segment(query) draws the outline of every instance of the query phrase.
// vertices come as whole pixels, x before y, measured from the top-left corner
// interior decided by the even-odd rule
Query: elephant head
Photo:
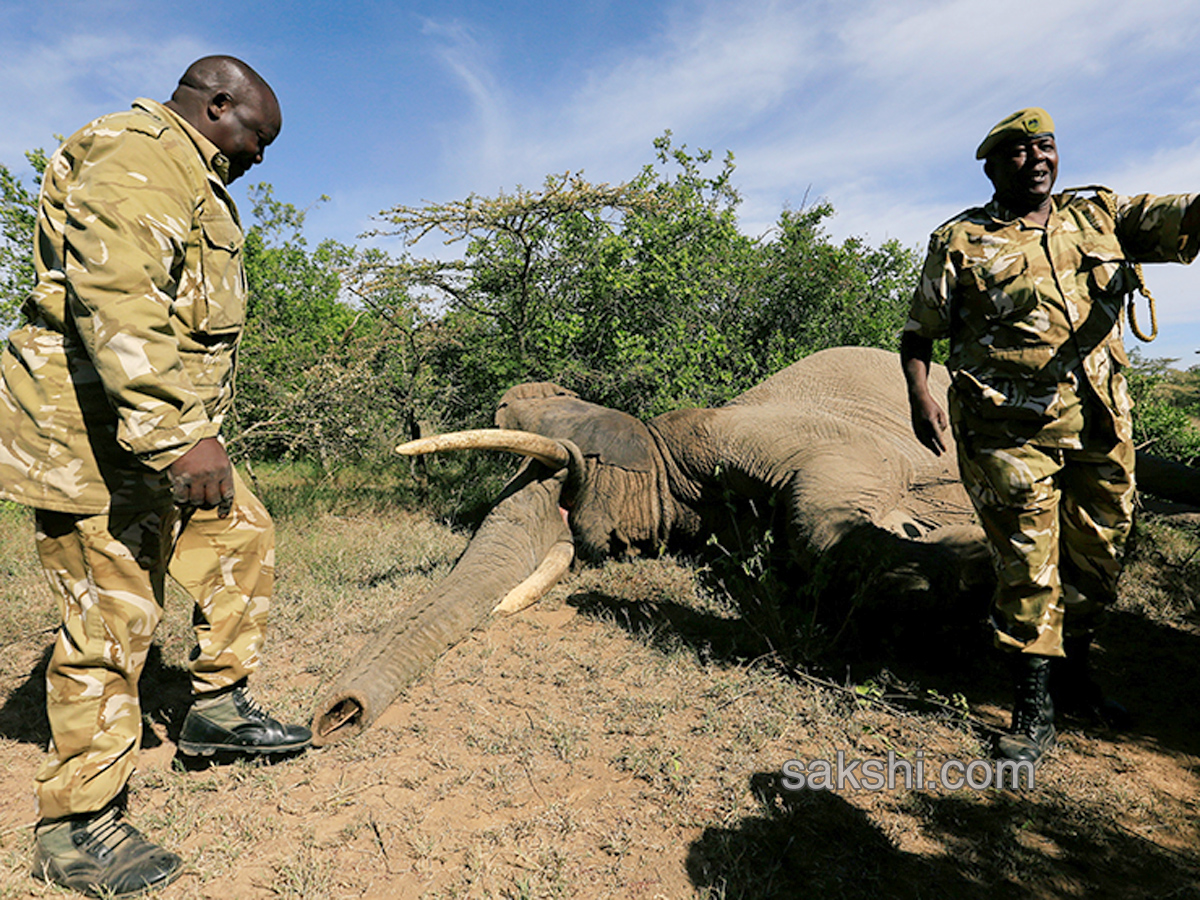
[[[380,630],[322,701],[314,720],[314,742],[325,744],[361,731],[443,652],[494,613],[513,612],[534,601],[561,577],[575,556],[592,561],[696,543],[731,515],[730,497],[769,502],[784,513],[789,553],[801,573],[820,558],[847,572],[886,565],[890,595],[957,583],[986,568],[982,536],[958,477],[953,444],[938,458],[914,439],[897,354],[866,348],[835,348],[805,358],[720,408],[673,411],[644,423],[627,414],[584,401],[574,393],[550,383],[522,384],[505,392],[495,416],[497,428],[422,439],[397,448],[407,455],[465,449],[501,449],[526,457],[450,574],[391,624]],[[934,367],[930,386],[944,395],[950,381],[944,368]],[[1200,474],[1192,470],[1187,483],[1194,502],[1200,502]],[[1182,483],[1177,471],[1163,475],[1175,493]]]

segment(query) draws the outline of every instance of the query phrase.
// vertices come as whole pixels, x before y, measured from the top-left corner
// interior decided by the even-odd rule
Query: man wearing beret
[[[1120,197],[1100,187],[1052,193],[1059,162],[1052,118],[1044,109],[1029,107],[1002,119],[987,135],[976,152],[995,191],[987,205],[966,210],[934,231],[900,345],[915,436],[936,455],[946,450],[942,435],[949,421],[956,441],[961,477],[986,532],[997,578],[992,617],[996,645],[1007,654],[1016,694],[1011,731],[997,742],[998,757],[1037,764],[1055,742],[1055,706],[1115,721],[1125,711],[1104,698],[1088,673],[1088,653],[1101,612],[1114,600],[1134,499],[1134,452],[1121,318],[1122,302],[1139,284],[1141,262],[1192,262],[1200,239],[1200,195]],[[949,419],[931,395],[927,383],[933,339],[949,338]]]

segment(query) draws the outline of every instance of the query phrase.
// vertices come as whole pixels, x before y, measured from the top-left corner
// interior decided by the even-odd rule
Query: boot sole
[[[216,744],[181,742],[177,744],[177,751],[180,755],[195,757],[210,757],[221,754],[240,756],[259,757],[289,754],[294,754],[307,749],[311,746],[311,740],[291,744],[266,747],[242,746],[226,744]]]
[[[71,883],[58,866],[48,860],[39,865],[35,864],[31,872],[32,878],[62,889],[76,891],[88,897],[118,900],[122,898],[140,897],[159,890],[175,882],[183,873],[185,866],[183,861],[163,878],[151,884],[120,893],[116,893],[106,886],[98,887],[94,884],[81,885]]]

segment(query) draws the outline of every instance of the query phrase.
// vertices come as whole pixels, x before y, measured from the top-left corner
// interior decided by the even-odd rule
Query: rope
[[[1136,262],[1130,266],[1134,275],[1136,285],[1126,295],[1126,309],[1131,330],[1139,340],[1148,343],[1154,340],[1158,334],[1158,327],[1155,300],[1145,283],[1142,263]],[[1142,331],[1137,321],[1135,292],[1143,295],[1148,302],[1151,330],[1148,336]],[[1117,210],[1115,196],[1111,191],[1101,188],[1096,192],[1115,223],[1117,217]]]

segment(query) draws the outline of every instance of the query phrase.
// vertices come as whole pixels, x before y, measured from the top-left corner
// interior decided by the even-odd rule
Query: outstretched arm
[[[948,424],[946,414],[933,397],[928,386],[928,377],[932,352],[932,340],[911,331],[905,331],[901,338],[901,361],[907,385],[911,416],[914,433],[918,440],[939,457],[946,449],[942,436]]]

